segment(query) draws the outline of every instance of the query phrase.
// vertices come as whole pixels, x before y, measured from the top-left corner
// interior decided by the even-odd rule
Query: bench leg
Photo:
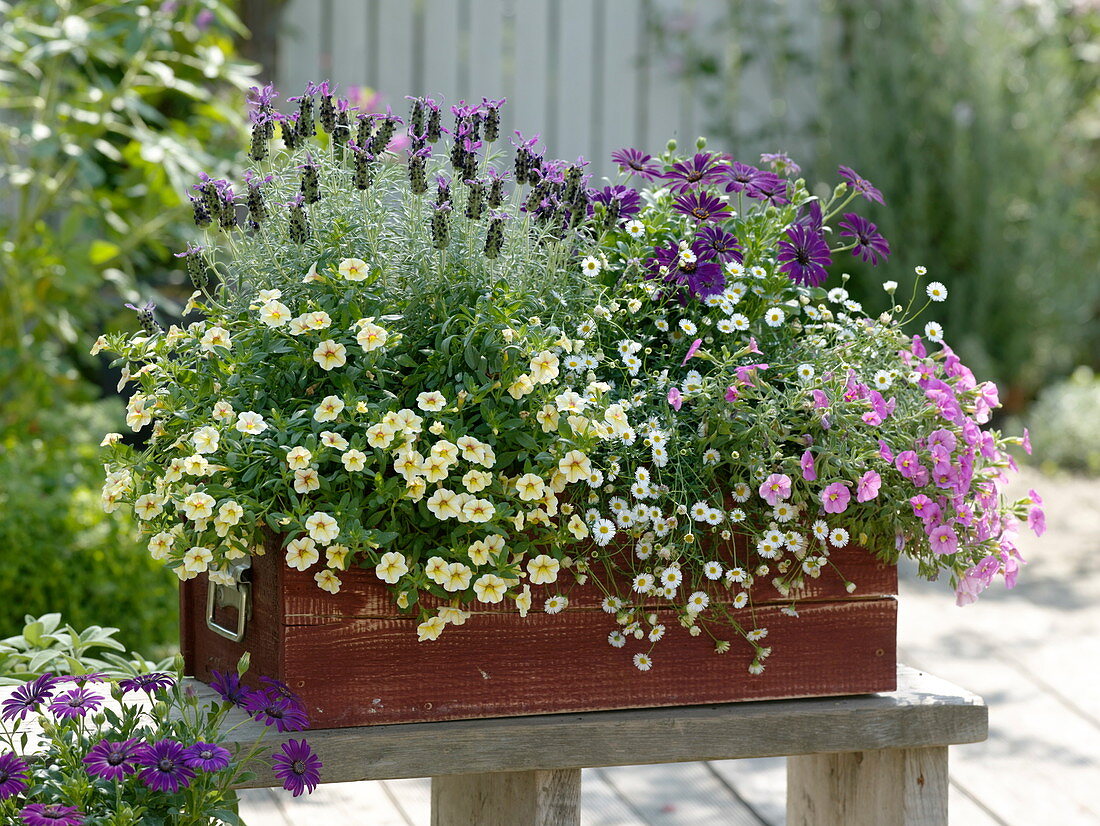
[[[948,747],[928,747],[912,749],[889,749],[850,753],[813,754],[787,757],[787,826],[945,826],[948,822]]]
[[[580,826],[581,769],[566,769],[437,776],[432,778],[431,797],[432,826],[564,826]]]

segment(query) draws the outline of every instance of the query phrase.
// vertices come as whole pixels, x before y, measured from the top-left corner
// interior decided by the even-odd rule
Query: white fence
[[[592,172],[611,174],[610,152],[626,144],[657,152],[671,136],[690,143],[717,118],[727,119],[741,136],[763,129],[780,138],[799,132],[790,119],[812,117],[812,84],[774,76],[768,56],[744,62],[745,50],[754,46],[719,22],[736,20],[742,5],[753,7],[746,14],[766,12],[772,19],[796,24],[801,38],[811,46],[818,36],[815,4],[800,0],[465,0],[291,0],[285,12],[280,50],[279,86],[289,96],[310,80],[331,79],[342,86],[366,85],[383,94],[396,113],[407,114],[406,95],[425,94],[452,102],[508,97],[502,112],[504,135],[518,128],[526,137],[540,132],[551,156],[571,159],[582,154],[593,161]],[[719,56],[719,70],[737,79],[704,96],[690,74],[681,78],[675,57],[661,56],[660,41],[687,37]]]

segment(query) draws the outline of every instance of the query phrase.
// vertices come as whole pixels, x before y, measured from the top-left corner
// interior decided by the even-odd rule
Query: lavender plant
[[[195,221],[206,237],[180,254],[197,289],[189,304],[203,319],[162,332],[149,305],[138,309],[144,333],[103,337],[136,387],[127,421],[136,432],[152,426],[147,448],[137,452],[110,434],[104,506],[132,506],[153,553],[185,579],[201,575],[228,584],[230,564],[276,538],[287,563],[335,594],[350,565],[372,569],[429,641],[482,606],[510,601],[519,613],[563,611],[573,587],[589,583],[602,591],[611,647],[627,649],[642,672],[667,630],[653,606],[665,606],[688,635],[709,637],[720,654],[740,638],[750,673],[761,673],[770,650],[751,604],[752,584],[769,583],[792,600],[813,577],[832,576],[857,589],[831,561],[832,551],[856,542],[887,561],[912,555],[926,577],[946,572],[966,603],[1000,573],[1011,586],[1022,561],[1014,544],[1019,519],[1042,529],[1038,500],[1003,501],[1010,439],[986,429],[998,392],[962,365],[931,320],[923,337],[909,337],[900,327],[948,292],[939,281],[895,304],[896,284],[885,284],[886,309],[868,315],[828,273],[836,256],[850,254],[876,265],[892,248],[856,204],[885,202],[876,187],[846,166],[830,199],[814,198],[790,158],[771,155],[766,170],[699,147],[694,155],[620,150],[624,180],[598,188],[585,176],[585,163],[548,160],[536,139],[517,135],[510,160],[498,147],[497,101],[452,106],[453,125],[442,147],[441,106],[427,97],[413,100],[408,125],[392,114],[358,114],[324,84],[308,87],[290,114],[277,113],[271,88],[254,90],[252,160],[243,198],[228,181],[201,179],[192,196]],[[402,125],[409,135],[404,161],[390,148]]]

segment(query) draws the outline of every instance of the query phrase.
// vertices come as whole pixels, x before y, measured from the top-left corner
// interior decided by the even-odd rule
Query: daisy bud
[[[666,151],[671,153],[676,151],[678,145],[676,139],[669,139],[666,145]]]
[[[706,148],[707,142],[707,138],[703,136],[698,136],[695,143],[697,151],[701,151]]]

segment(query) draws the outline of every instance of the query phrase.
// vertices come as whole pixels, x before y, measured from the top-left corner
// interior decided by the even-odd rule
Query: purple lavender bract
[[[320,769],[323,765],[321,761],[313,752],[305,740],[297,741],[292,739],[283,745],[282,752],[272,757],[272,764],[275,775],[283,781],[283,788],[292,792],[295,797],[300,796],[304,791],[311,793],[320,781]]]
[[[796,283],[811,286],[817,286],[824,282],[828,276],[825,267],[832,263],[831,256],[828,246],[820,235],[800,224],[795,224],[787,232],[787,240],[781,240],[778,244],[779,250],[777,261],[780,265],[779,269]]]

